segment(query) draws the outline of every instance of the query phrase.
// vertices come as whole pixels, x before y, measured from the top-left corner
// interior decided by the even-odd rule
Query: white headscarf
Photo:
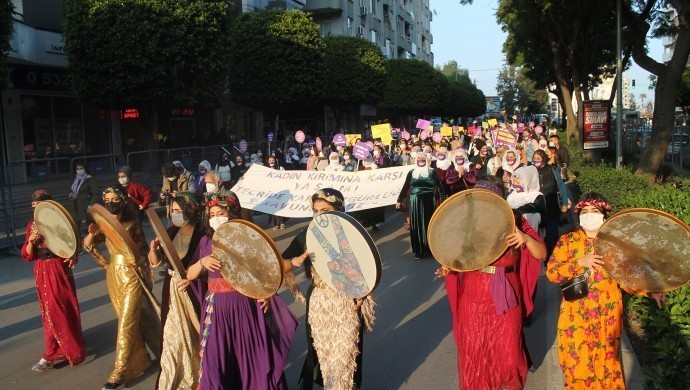
[[[441,147],[437,149],[436,158],[436,167],[444,171],[448,169],[453,163],[452,158],[451,160],[450,155],[445,147]],[[441,159],[437,158],[441,155],[445,156],[445,159]]]
[[[427,154],[423,152],[419,152],[416,157],[414,163],[414,167],[412,171],[412,176],[414,179],[423,178],[427,178],[429,175],[429,163],[428,159]],[[418,162],[423,157],[425,164],[419,167]]]
[[[326,168],[325,171],[341,171],[345,168],[344,167],[340,162],[340,158],[337,152],[331,152],[329,156],[329,164]]]
[[[365,168],[369,168],[373,170],[374,169],[378,169],[378,166],[375,164],[371,155],[368,155],[366,159],[362,160],[362,163]]]
[[[465,150],[461,148],[457,148],[453,154],[452,159],[452,163],[457,171],[459,171],[456,161],[455,161],[457,157],[462,156],[464,159],[463,168],[465,171],[469,171],[471,163]]]
[[[521,181],[522,192],[519,192],[513,189],[507,198],[508,204],[514,209],[518,208],[526,204],[532,203],[540,194],[541,196],[539,181],[539,175],[536,167],[532,166],[522,166],[514,171],[512,177],[520,179]]]
[[[521,154],[514,148],[509,148],[503,155],[502,166],[504,170],[505,171],[512,174],[513,173],[515,169],[517,169],[521,162]],[[514,164],[510,165],[508,164],[507,159],[509,153],[513,152],[516,160]]]

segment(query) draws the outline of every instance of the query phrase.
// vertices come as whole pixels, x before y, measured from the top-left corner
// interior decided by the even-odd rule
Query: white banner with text
[[[239,182],[231,189],[239,198],[243,208],[279,216],[297,218],[307,218],[313,215],[310,203],[311,196],[320,189],[332,188],[341,192],[345,198],[346,211],[356,211],[395,204],[411,166],[396,167],[354,172],[296,171],[280,171],[257,165],[252,165]]]

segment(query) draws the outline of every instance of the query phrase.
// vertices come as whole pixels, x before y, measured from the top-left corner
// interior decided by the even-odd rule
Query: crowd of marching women
[[[601,267],[601,257],[592,252],[592,242],[611,209],[602,195],[586,193],[578,203],[570,201],[565,183],[569,156],[556,135],[548,136],[527,125],[513,144],[496,146],[493,134],[480,128],[448,137],[403,137],[387,145],[373,141],[367,158],[355,159],[351,146],[332,144],[320,147],[257,150],[235,156],[223,152],[214,166],[208,161],[201,161],[195,176],[177,161],[162,166],[163,184],[160,196],[170,222],[166,234],[185,271],[179,274],[162,248],[160,239],[145,240],[141,223],[142,213],[153,201],[151,192],[132,180],[132,169],[121,167],[117,184],[99,193],[85,165],[78,165],[70,197],[78,210],[75,220],[88,222],[82,248],[105,270],[107,288],[118,319],[114,368],[102,388],[115,389],[132,382],[153,364],[148,347],[160,364],[157,389],[284,389],[289,386],[283,373],[298,320],[278,295],[258,300],[243,294],[221,274],[222,262],[212,251],[213,234],[227,221],[253,219],[250,211],[242,208],[239,198],[230,190],[253,163],[281,170],[297,169],[351,172],[397,166],[411,166],[395,206],[406,212],[412,252],[418,260],[431,254],[427,231],[433,213],[445,199],[471,189],[484,189],[506,200],[513,212],[514,228],[504,239],[508,249],[488,267],[462,273],[445,266],[436,271],[444,279],[452,313],[452,328],[457,348],[460,388],[473,389],[523,388],[530,363],[521,328],[535,306],[533,299],[539,272],[558,284],[586,272],[591,281],[588,295],[574,301],[563,301],[558,322],[558,355],[567,388],[623,389],[625,385],[618,355],[621,329],[621,293],[618,285]],[[308,346],[298,388],[355,389],[362,385],[363,332],[374,324],[374,300],[368,294],[352,300],[331,288],[313,267],[304,227],[282,254],[281,269],[297,300],[305,304]],[[33,369],[41,372],[64,360],[74,366],[86,358],[72,268],[77,258],[62,259],[50,251],[31,220],[22,252],[23,259],[34,262],[47,349]],[[86,208],[98,200],[121,225],[136,249],[114,243],[100,225],[90,219]],[[346,198],[336,189],[324,188],[314,193],[309,202],[315,216],[346,209]],[[148,299],[156,266],[165,271],[162,303],[158,317]],[[352,215],[364,226],[375,230],[383,220],[383,209],[368,209]],[[559,237],[559,222],[569,209],[579,216],[580,229]],[[301,266],[311,283],[305,297],[296,286],[292,273]],[[32,206],[52,198],[45,190],[33,194]],[[269,223],[280,230],[288,222],[283,217],[271,216]],[[105,256],[99,247],[103,242],[110,256]],[[661,304],[662,294],[651,294]]]

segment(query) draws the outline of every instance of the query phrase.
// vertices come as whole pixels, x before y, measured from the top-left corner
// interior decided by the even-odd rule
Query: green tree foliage
[[[395,59],[386,61],[387,75],[387,82],[384,91],[384,98],[379,107],[389,112],[398,115],[437,114],[442,113],[445,109],[445,105],[449,97],[449,84],[447,78],[440,72],[424,61],[412,59]]]
[[[498,76],[496,89],[502,100],[502,104],[507,116],[511,118],[513,114],[522,115],[529,115],[545,112],[545,105],[548,99],[548,96],[545,88],[537,88],[536,83],[525,75],[522,67],[516,67],[512,65],[504,64]]]
[[[11,0],[0,0],[0,81],[0,90],[4,90],[7,86],[10,71],[7,65],[7,55],[11,49],[10,42],[13,32],[13,19],[12,14],[14,10],[13,4]]]
[[[319,34],[318,27],[308,14],[298,11],[265,10],[241,15],[234,23],[230,31],[229,82],[230,93],[232,100],[238,103],[258,107],[277,109],[291,105],[300,105],[312,103],[320,99],[323,76],[323,61],[325,45]]]
[[[682,75],[681,82],[679,88],[677,103],[680,106],[685,110],[690,104],[690,67],[686,67]]]
[[[381,101],[386,80],[386,70],[384,57],[376,45],[360,38],[343,36],[329,36],[324,38],[325,46],[325,53],[323,63],[324,71],[322,96],[325,103],[331,106],[338,120],[344,110],[352,110],[361,104],[376,104]]]
[[[486,98],[482,91],[477,88],[471,81],[467,72],[459,69],[456,61],[452,60],[442,66],[437,66],[436,69],[442,73],[449,80],[449,96],[443,107],[445,107],[444,115],[451,116],[473,117],[483,115],[486,111]]]
[[[114,108],[128,106],[147,108],[174,105],[200,105],[217,103],[223,92],[227,61],[228,31],[230,25],[229,8],[226,0],[63,0],[65,44],[74,91],[85,101],[98,106]]]

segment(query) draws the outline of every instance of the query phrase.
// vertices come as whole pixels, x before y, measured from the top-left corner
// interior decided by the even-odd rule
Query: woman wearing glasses
[[[373,298],[368,297],[355,300],[347,297],[327,286],[313,269],[306,245],[306,227],[292,240],[288,248],[282,254],[283,258],[289,260],[294,267],[304,266],[305,274],[312,282],[307,292],[306,301],[306,326],[308,346],[306,358],[299,381],[299,389],[312,389],[315,383],[327,389],[340,390],[349,390],[362,387],[362,356],[364,327],[371,331],[374,321]],[[318,191],[311,197],[311,205],[315,216],[330,211],[345,211],[344,198],[340,192],[329,187]],[[304,297],[297,292],[297,299],[304,302]]]

